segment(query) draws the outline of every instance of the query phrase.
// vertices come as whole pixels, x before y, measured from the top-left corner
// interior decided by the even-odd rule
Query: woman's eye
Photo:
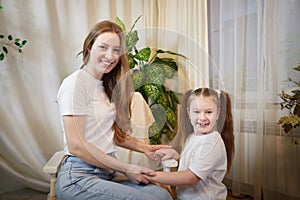
[[[114,51],[117,55],[118,54],[120,53],[120,49],[114,49]]]
[[[99,46],[100,49],[105,50],[107,49],[106,46],[101,46],[103,45]]]

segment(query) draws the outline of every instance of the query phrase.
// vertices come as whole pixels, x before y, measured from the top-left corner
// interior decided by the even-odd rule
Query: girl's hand
[[[173,159],[178,160],[180,156],[178,152],[175,149],[171,148],[163,148],[161,149],[160,149],[156,151],[155,151],[154,155],[154,159],[157,160],[163,161],[169,159]]]
[[[171,148],[171,146],[167,145],[149,145],[148,148],[148,150],[143,153],[150,159],[156,161],[160,160],[156,158],[155,153],[157,150],[165,148]]]
[[[155,175],[155,173],[154,171],[150,169],[145,167],[141,167],[136,165],[130,165],[128,169],[129,170],[125,172],[125,174],[129,179],[131,181],[137,184],[144,183],[144,184],[148,184],[149,182],[147,178],[144,176],[151,177]]]

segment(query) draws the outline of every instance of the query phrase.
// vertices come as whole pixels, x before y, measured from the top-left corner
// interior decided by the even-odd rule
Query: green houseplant
[[[290,95],[284,91],[282,91],[279,95],[282,100],[281,104],[280,102],[281,109],[285,109],[289,110],[289,114],[287,116],[283,116],[279,119],[278,124],[282,125],[282,129],[283,128],[285,133],[290,133],[297,129],[297,127],[300,127],[300,81],[295,81],[291,79],[287,80],[295,85],[297,89],[292,90]],[[300,72],[300,62],[293,70]],[[293,137],[292,139],[292,143],[296,145],[297,144],[298,144],[297,140]]]
[[[128,53],[128,59],[131,70],[131,74],[135,90],[141,93],[149,105],[155,120],[155,121],[149,129],[149,136],[151,144],[158,144],[162,142],[161,139],[162,135],[166,136],[166,140],[169,140],[173,138],[175,133],[175,128],[177,124],[177,105],[180,104],[180,99],[182,94],[177,93],[169,89],[165,85],[165,80],[174,78],[174,74],[178,71],[178,66],[173,56],[186,59],[185,56],[171,51],[159,49],[150,49],[150,47],[145,47],[139,50],[136,45],[139,39],[137,30],[134,30],[135,25],[142,16],[139,16],[134,23],[129,31],[126,30],[126,27],[121,19],[117,17],[116,22],[122,29],[125,34]]]

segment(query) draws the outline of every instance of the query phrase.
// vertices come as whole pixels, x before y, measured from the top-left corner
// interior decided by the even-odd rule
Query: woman
[[[62,122],[65,139],[67,145],[65,149],[66,155],[58,174],[56,185],[57,199],[142,199],[171,199],[170,194],[162,188],[155,185],[147,185],[148,181],[145,177],[145,175],[152,177],[154,173],[151,169],[121,162],[115,159],[116,145],[146,154],[149,158],[153,159],[154,151],[159,149],[164,146],[158,145],[150,145],[139,141],[129,136],[131,132],[130,121],[130,107],[131,97],[134,92],[129,74],[129,70],[126,52],[126,46],[124,36],[120,27],[114,23],[109,21],[103,21],[96,24],[92,29],[86,38],[83,45],[83,68],[76,71],[64,79],[58,93],[57,99]],[[116,172],[120,172],[126,175],[134,184],[128,182],[118,183],[111,180],[116,176]]]

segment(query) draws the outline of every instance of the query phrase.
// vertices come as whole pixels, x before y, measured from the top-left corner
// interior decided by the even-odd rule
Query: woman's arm
[[[85,116],[75,116],[71,115],[69,116],[63,116],[63,121],[66,137],[68,148],[70,153],[78,157],[84,161],[92,165],[97,166],[101,168],[112,169],[121,172],[125,173],[129,178],[134,180],[137,183],[141,182],[148,183],[148,182],[142,174],[146,174],[150,176],[153,176],[153,171],[144,167],[141,167],[121,162],[114,158],[105,154],[105,153],[95,146],[84,139],[83,135],[85,127]]]
[[[184,170],[186,171],[174,172],[156,172],[156,175],[151,177],[147,176],[147,178],[149,181],[167,185],[178,186],[189,185],[193,185],[198,183],[201,179],[197,176],[190,170]]]

